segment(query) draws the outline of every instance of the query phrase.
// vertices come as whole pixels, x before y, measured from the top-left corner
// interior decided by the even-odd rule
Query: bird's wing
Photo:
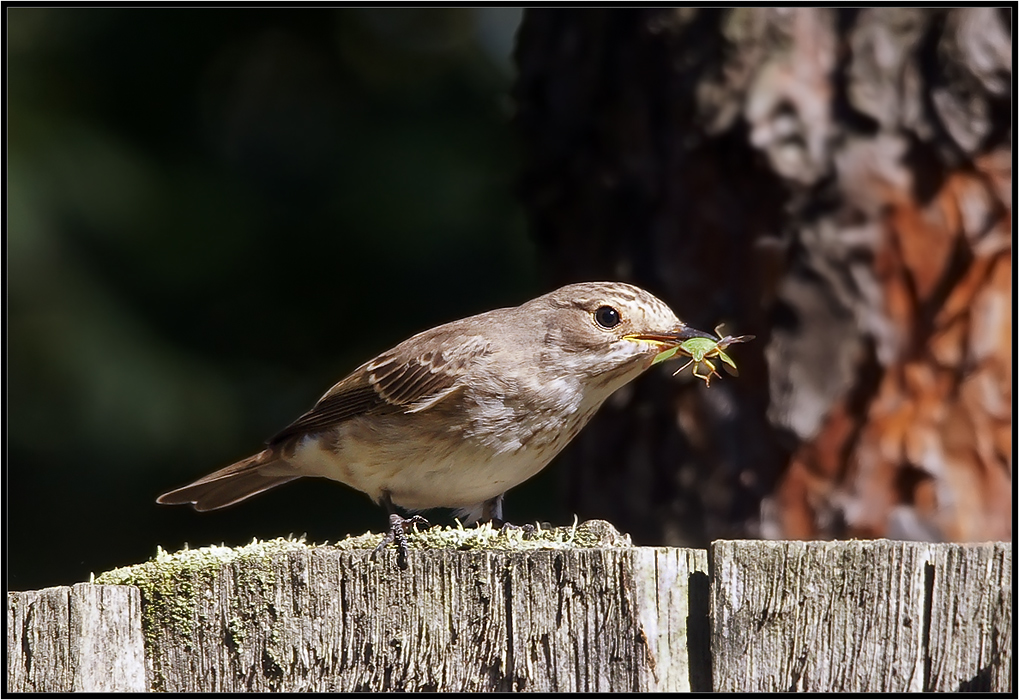
[[[389,413],[417,413],[435,405],[464,386],[463,379],[471,363],[489,352],[488,343],[479,337],[471,337],[441,348],[429,343],[402,344],[360,367],[333,387],[306,413],[267,441],[269,445],[276,445],[293,437],[328,429],[345,420],[361,415],[379,415]]]

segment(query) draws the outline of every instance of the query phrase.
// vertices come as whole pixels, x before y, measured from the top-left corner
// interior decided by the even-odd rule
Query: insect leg
[[[673,375],[674,376],[678,375],[681,372],[693,362],[693,358],[691,358],[688,362],[674,372]],[[696,374],[696,368],[695,366],[694,371]]]

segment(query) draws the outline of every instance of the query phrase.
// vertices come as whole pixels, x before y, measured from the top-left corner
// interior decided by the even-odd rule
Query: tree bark
[[[988,8],[683,9],[527,11],[518,36],[517,122],[527,153],[520,190],[551,286],[586,279],[622,279],[644,286],[670,303],[683,320],[705,330],[725,321],[725,334],[756,334],[756,341],[731,348],[741,374],[705,386],[685,373],[670,380],[669,365],[614,397],[561,460],[570,508],[585,517],[606,518],[641,542],[703,546],[713,538],[743,536],[800,538],[879,537],[941,541],[1011,539],[1011,41],[1008,11]]]

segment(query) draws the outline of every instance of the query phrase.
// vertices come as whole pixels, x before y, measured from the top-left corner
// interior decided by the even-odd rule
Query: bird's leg
[[[411,528],[419,524],[427,525],[428,521],[419,514],[406,519],[396,512],[388,491],[384,491],[380,502],[388,510],[390,527],[389,531],[372,552],[372,557],[389,545],[395,543],[398,550],[398,565],[403,569],[407,569],[409,554],[409,549],[406,534]]]
[[[503,513],[503,502],[504,494],[501,494],[486,501],[482,504],[479,522],[485,521],[498,522],[502,523]]]
[[[503,521],[493,521],[493,525],[501,523],[500,532],[504,533],[513,530],[522,530],[524,534],[525,539],[530,537],[536,534],[537,530],[535,525],[529,523],[525,523],[522,525],[518,525]]]
[[[482,515],[479,522],[488,521],[495,527],[499,528],[502,533],[511,530],[523,530],[526,537],[532,535],[536,532],[535,526],[527,523],[521,526],[516,525],[508,522],[503,519],[503,493],[487,501],[482,506]]]

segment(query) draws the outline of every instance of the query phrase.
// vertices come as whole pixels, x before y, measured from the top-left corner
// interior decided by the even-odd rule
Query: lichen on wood
[[[327,546],[291,539],[256,542],[236,549],[211,547],[159,555],[151,562],[102,574],[96,581],[139,585],[144,600],[147,655],[154,689],[177,692],[412,690],[491,690],[606,691],[624,689],[707,689],[706,659],[690,651],[691,644],[706,636],[706,585],[706,552],[637,548],[606,523],[595,521],[563,528],[542,528],[534,534],[490,528],[434,528],[410,535],[409,567],[401,570],[392,549],[371,553],[382,536],[370,533]],[[691,619],[695,629],[688,635],[684,630]]]

